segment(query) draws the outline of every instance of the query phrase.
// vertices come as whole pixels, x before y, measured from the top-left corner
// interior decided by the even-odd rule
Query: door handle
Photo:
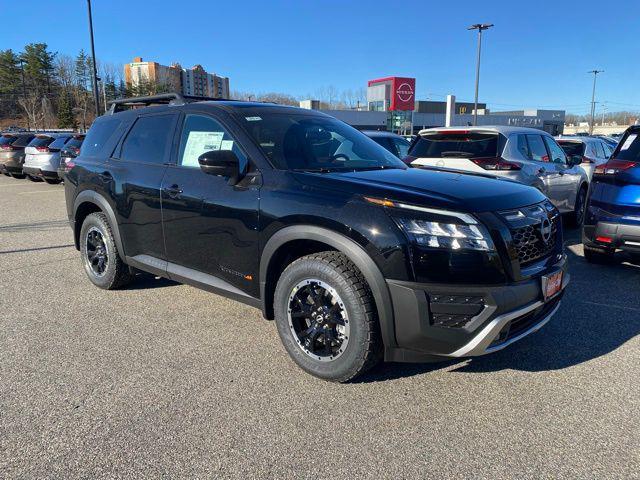
[[[163,188],[163,191],[170,197],[174,199],[178,198],[183,192],[182,188],[181,190],[178,185],[174,184],[173,186]]]
[[[108,183],[112,181],[113,180],[113,176],[107,171],[104,171],[98,175],[101,181],[105,183]]]

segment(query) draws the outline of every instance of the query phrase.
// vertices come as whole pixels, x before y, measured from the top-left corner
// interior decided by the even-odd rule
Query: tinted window
[[[638,132],[634,132],[627,135],[623,136],[619,144],[615,158],[617,159],[631,161],[640,161],[640,139],[638,138],[640,135]]]
[[[406,167],[397,157],[354,128],[333,118],[313,115],[260,113],[260,114],[240,118],[252,138],[276,168],[310,170],[347,170],[389,168],[398,168],[405,169]]]
[[[531,154],[530,152],[528,143],[525,135],[521,134],[517,136],[517,148],[520,153],[526,158],[531,158]]]
[[[65,146],[68,147],[79,147],[83,144],[84,136],[76,136],[74,137],[73,137],[67,142]]]
[[[167,150],[167,142],[170,135],[173,131],[172,127],[174,115],[156,115],[154,116],[140,117],[135,123],[131,130],[124,141],[120,158],[126,161],[130,161],[161,164],[165,162],[165,154]]]
[[[54,140],[50,145],[50,149],[62,149],[71,137],[65,137],[67,136],[63,137],[59,137]]]
[[[548,162],[549,158],[545,145],[540,135],[526,135],[529,146],[530,154],[530,158],[535,161]]]
[[[429,157],[433,158],[448,157],[464,157],[471,158],[494,157],[498,157],[498,134],[494,133],[471,132],[459,133],[454,133],[443,132],[441,133],[427,134],[420,137],[411,150],[410,155],[417,157]]]
[[[120,120],[116,118],[111,118],[107,119],[101,119],[94,122],[87,134],[85,140],[82,144],[81,150],[82,154],[92,156],[98,154],[102,148],[121,124]]]
[[[403,158],[407,156],[410,145],[411,144],[407,141],[402,139],[394,138],[393,141],[398,152],[400,158]]]
[[[548,147],[551,154],[551,162],[559,164],[566,164],[566,156],[563,150],[555,141],[552,137],[546,136],[545,135],[544,139]]]
[[[198,157],[206,152],[214,150],[230,150],[234,151],[240,160],[240,169],[244,170],[247,160],[234,140],[219,122],[210,117],[199,115],[191,114],[186,116],[182,130],[180,148],[178,158],[178,165],[199,168]]]
[[[583,157],[585,148],[585,144],[581,142],[571,141],[559,141],[558,143],[564,151],[567,156],[569,157],[578,155]]]
[[[605,153],[605,157],[609,157],[612,153],[613,152],[613,148],[608,144],[605,142],[603,142],[603,148]]]
[[[601,158],[605,157],[605,153],[602,142],[601,141],[597,141],[596,143],[595,141],[596,155],[597,157]]]
[[[35,135],[22,135],[18,137],[18,138],[12,145],[15,147],[25,147],[33,140],[34,136]]]
[[[395,147],[392,143],[390,139],[386,137],[369,137],[373,140],[388,151],[395,155],[397,155],[397,153]]]
[[[46,136],[37,136],[29,143],[28,147],[47,147],[53,142],[54,138]]]

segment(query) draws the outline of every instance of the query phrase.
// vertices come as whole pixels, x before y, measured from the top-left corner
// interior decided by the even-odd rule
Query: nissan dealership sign
[[[399,77],[386,77],[378,79],[368,81],[369,88],[385,85],[385,98],[379,100],[384,100],[388,106],[388,110],[392,111],[396,110],[403,111],[413,111],[415,108],[415,78]]]

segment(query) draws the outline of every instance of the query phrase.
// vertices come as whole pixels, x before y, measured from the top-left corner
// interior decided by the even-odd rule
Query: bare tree
[[[36,128],[43,126],[43,121],[41,105],[41,97],[35,93],[31,93],[26,97],[20,97],[18,100],[19,105],[24,109],[27,115],[29,120],[29,124]]]

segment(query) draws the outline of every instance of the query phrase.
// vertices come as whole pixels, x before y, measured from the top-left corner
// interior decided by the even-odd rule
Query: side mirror
[[[581,155],[573,155],[568,158],[567,164],[571,167],[581,164],[583,160]]]
[[[228,177],[229,179],[229,183],[236,183],[240,175],[239,164],[239,160],[236,154],[230,150],[213,150],[204,153],[197,158],[202,171],[208,174],[217,176]]]

